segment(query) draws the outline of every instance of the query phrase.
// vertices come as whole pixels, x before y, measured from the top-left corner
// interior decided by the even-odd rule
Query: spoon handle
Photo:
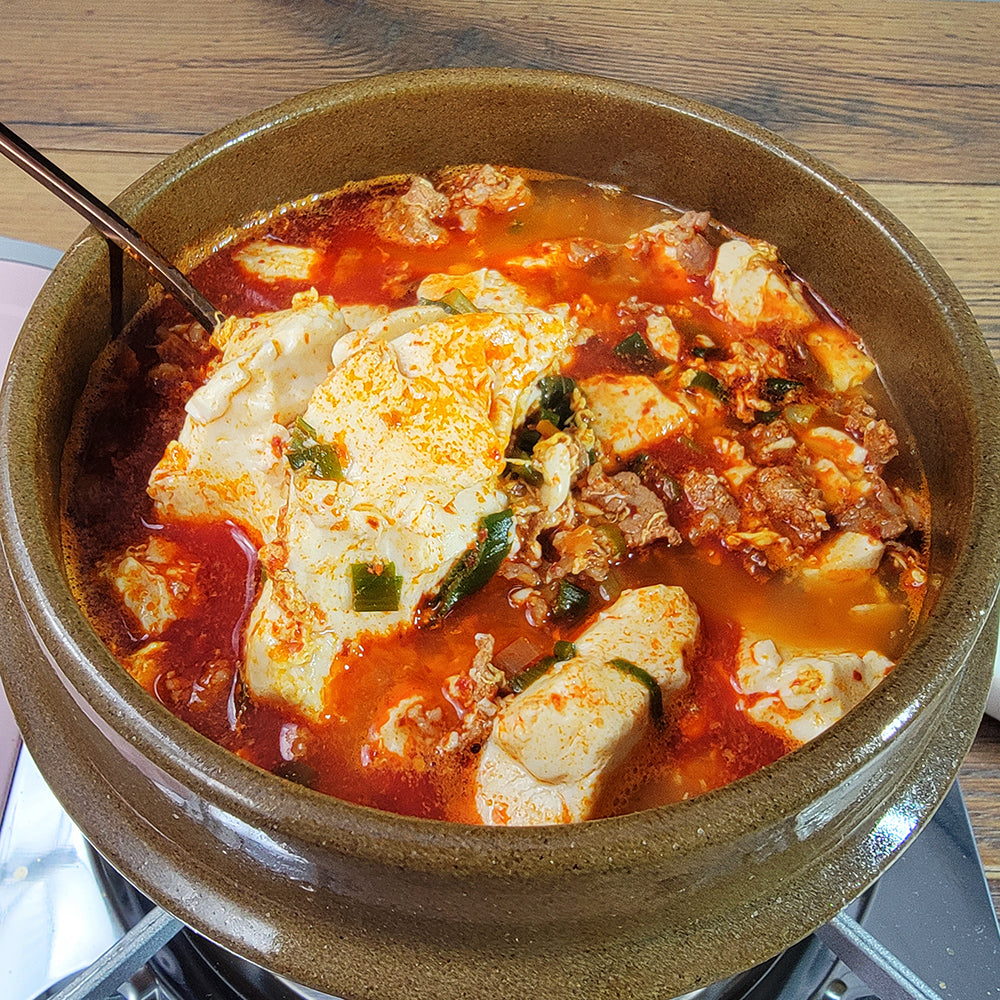
[[[222,315],[191,283],[184,275],[157,252],[125,221],[90,192],[0,121],[0,152],[84,217],[107,238],[136,259],[165,284],[186,309],[209,331],[223,319]]]

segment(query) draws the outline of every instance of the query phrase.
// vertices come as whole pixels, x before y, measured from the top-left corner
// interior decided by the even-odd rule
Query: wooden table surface
[[[964,295],[1000,362],[1000,3],[947,0],[864,0],[796,5],[765,0],[720,3],[638,0],[617,6],[596,0],[495,0],[435,0],[413,3],[373,0],[4,0],[0,54],[0,118],[107,201],[170,151],[238,116],[327,83],[396,70],[485,65],[581,71],[655,86],[738,113],[787,137],[863,185],[909,227],[939,259]],[[1000,903],[1000,724],[986,718],[960,777],[995,902]],[[66,248],[83,227],[76,214],[0,158],[0,235]]]

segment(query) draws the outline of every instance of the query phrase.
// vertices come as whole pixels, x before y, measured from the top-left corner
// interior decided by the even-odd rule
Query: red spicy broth
[[[330,673],[321,717],[309,716],[290,705],[252,696],[241,677],[243,629],[263,581],[253,528],[210,519],[162,524],[145,489],[152,469],[183,424],[185,399],[205,380],[217,351],[168,301],[140,317],[94,370],[65,459],[64,536],[75,592],[105,643],[151,694],[205,736],[269,771],[346,800],[406,814],[480,823],[472,793],[480,742],[474,739],[453,753],[415,753],[401,760],[372,749],[372,738],[390,706],[416,695],[446,730],[459,724],[463,708],[447,693],[447,682],[477,655],[476,634],[490,633],[496,658],[511,652],[517,670],[550,652],[557,641],[574,639],[622,590],[662,583],[683,587],[699,609],[701,627],[687,687],[667,702],[663,723],[652,728],[620,773],[601,793],[593,816],[619,813],[686,798],[733,781],[775,760],[796,744],[785,733],[753,722],[734,670],[741,621],[792,647],[870,649],[896,659],[904,647],[922,596],[918,571],[924,558],[920,517],[926,506],[913,456],[897,459],[884,479],[908,499],[909,524],[889,542],[901,555],[864,579],[813,591],[791,584],[778,556],[733,543],[734,526],[713,526],[693,487],[672,495],[675,484],[719,473],[718,440],[726,437],[759,452],[771,421],[747,424],[712,408],[691,434],[653,444],[643,450],[644,480],[672,494],[664,503],[680,540],[652,542],[620,552],[603,581],[573,577],[590,594],[586,614],[560,618],[552,613],[552,585],[537,587],[539,603],[517,604],[518,579],[497,573],[482,590],[463,599],[437,629],[410,628],[392,637],[360,635]],[[732,331],[713,304],[706,274],[656,268],[647,258],[617,251],[629,236],[675,215],[664,206],[611,189],[564,178],[533,177],[530,202],[477,212],[474,226],[456,210],[434,217],[446,237],[431,245],[388,238],[373,220],[373,205],[395,204],[409,178],[364,185],[288,208],[219,249],[193,270],[192,279],[225,313],[243,317],[290,307],[294,294],[314,288],[341,305],[412,306],[420,280],[427,274],[492,268],[519,284],[539,306],[563,301],[590,333],[562,370],[571,379],[635,373],[634,363],[617,348],[627,336],[646,333],[651,315],[671,315],[682,342],[678,364],[711,369],[730,347]],[[142,627],[110,584],[107,566],[154,534],[171,544],[166,556],[180,567],[171,586],[184,594],[184,614],[153,636]],[[779,323],[756,332],[759,341],[789,353],[791,380],[806,387],[797,417],[857,433],[856,405],[827,404],[812,357],[791,348]],[[247,244],[258,239],[319,251],[307,280],[261,280],[248,274],[235,255]],[[795,539],[795,558],[806,557],[820,544],[799,526],[774,522]],[[701,234],[713,250],[730,235],[713,222]],[[524,259],[558,253],[559,267],[526,267]],[[866,527],[879,513],[866,507],[850,516]],[[136,656],[153,643],[163,643],[168,656]],[[672,392],[693,394],[675,372]],[[821,325],[835,322],[811,297]],[[448,191],[447,174],[431,179]]]

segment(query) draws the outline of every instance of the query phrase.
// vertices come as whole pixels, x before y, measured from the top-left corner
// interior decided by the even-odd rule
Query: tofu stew
[[[918,460],[858,336],[783,264],[777,247],[731,230],[704,211],[679,211],[608,186],[482,164],[359,184],[286,206],[219,241],[191,277],[230,317],[209,334],[165,298],[146,309],[95,365],[66,450],[63,480],[64,541],[74,589],[99,635],[133,678],[182,720],[244,758],[287,779],[352,802],[421,817],[500,825],[567,823],[633,811],[698,795],[763,767],[831,726],[894,669],[926,594],[928,500]]]

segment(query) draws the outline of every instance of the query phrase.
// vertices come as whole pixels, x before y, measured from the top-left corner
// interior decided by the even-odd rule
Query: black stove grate
[[[10,1000],[105,1000],[125,996],[134,1000],[316,1000],[322,995],[276,977],[209,942],[155,906],[92,851],[52,797],[26,752],[22,752],[0,834],[0,991]],[[876,885],[814,934],[765,964],[679,1000],[1000,1000],[1000,932],[960,790],[956,784],[926,828]],[[26,906],[40,896],[49,904],[50,931],[70,921],[77,927],[89,920],[114,924],[115,943],[83,973],[69,978],[60,975],[58,935],[49,934],[49,954],[30,945],[17,953]],[[68,867],[89,881],[77,912],[67,915],[61,889]],[[22,969],[22,959],[45,969]]]

